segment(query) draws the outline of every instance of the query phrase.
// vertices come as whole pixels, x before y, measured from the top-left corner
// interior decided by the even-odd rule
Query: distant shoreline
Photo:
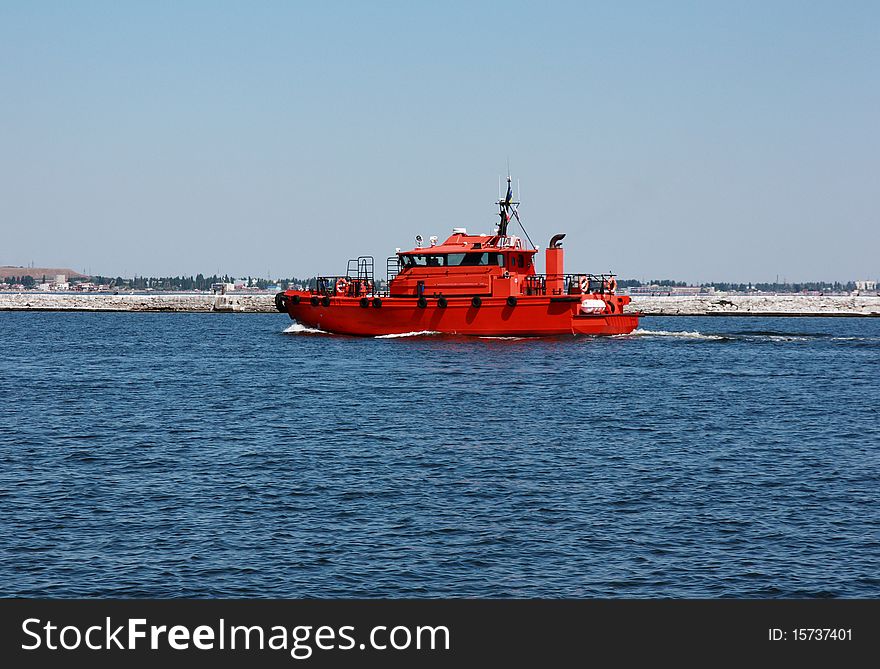
[[[647,316],[746,316],[769,317],[880,317],[880,296],[838,296],[788,295],[734,295],[716,294],[711,296],[633,296],[630,308]]]
[[[880,317],[880,296],[811,296],[797,295],[753,296],[716,294],[711,296],[634,296],[627,310],[640,312],[645,316],[744,316],[769,317]],[[273,294],[234,294],[216,295],[200,293],[144,294],[32,293],[0,293],[0,311],[44,311],[185,313],[229,312],[234,313],[276,313]]]

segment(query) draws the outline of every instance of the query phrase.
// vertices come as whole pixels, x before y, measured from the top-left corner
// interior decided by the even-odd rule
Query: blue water
[[[880,597],[880,319],[646,318],[634,337],[528,340],[471,339],[434,336],[367,340],[282,331],[291,324],[283,315],[191,314],[0,313],[0,596],[77,597]]]

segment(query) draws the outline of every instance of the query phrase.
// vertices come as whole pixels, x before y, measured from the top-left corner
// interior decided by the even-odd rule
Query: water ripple
[[[277,315],[63,314],[1,313],[0,392],[5,408],[0,431],[0,596],[82,597],[880,597],[880,433],[875,405],[880,389],[880,319],[649,318],[633,335],[609,338],[482,339],[439,335],[364,339],[304,332]]]

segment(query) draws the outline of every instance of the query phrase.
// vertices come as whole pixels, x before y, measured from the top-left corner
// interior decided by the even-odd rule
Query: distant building
[[[877,282],[870,280],[858,280],[855,282],[856,290],[861,291],[877,291]]]

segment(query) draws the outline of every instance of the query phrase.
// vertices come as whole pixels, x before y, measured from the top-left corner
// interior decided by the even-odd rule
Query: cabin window
[[[446,254],[422,255],[400,255],[403,267],[426,266],[436,267],[438,266],[446,266]]]
[[[465,253],[435,254],[403,254],[399,255],[401,265],[406,268],[413,267],[477,266],[504,266],[504,255],[499,253],[480,253],[469,252]]]
[[[497,266],[504,266],[503,255],[498,253],[476,253],[470,252],[468,253],[452,253],[447,256],[448,260],[447,264],[450,266],[486,266],[490,265]]]

